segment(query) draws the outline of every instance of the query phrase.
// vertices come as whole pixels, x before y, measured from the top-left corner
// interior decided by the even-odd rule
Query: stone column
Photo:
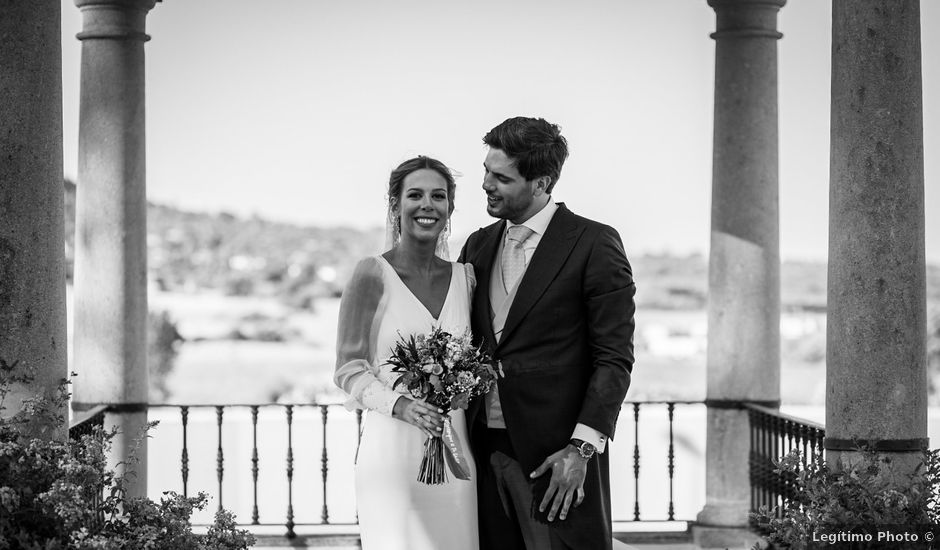
[[[32,382],[16,385],[4,404],[3,417],[20,411],[22,399],[42,394],[50,397],[67,374],[67,355],[64,239],[64,198],[62,156],[62,112],[60,4],[58,0],[21,0],[5,3],[0,21],[0,177],[0,360],[6,365],[17,363],[16,373],[32,370],[36,376]],[[36,428],[50,428],[42,434],[49,437],[65,437],[68,426],[51,423]]]
[[[744,546],[757,539],[747,530],[750,495],[748,471],[749,435],[747,412],[740,407],[741,402],[753,402],[779,408],[780,390],[780,314],[778,180],[777,40],[782,36],[776,29],[777,13],[786,0],[708,0],[716,13],[716,58],[713,172],[708,300],[706,503],[692,531],[697,544],[703,548]]]
[[[112,449],[113,466],[127,458],[147,421],[148,375],[146,360],[147,338],[147,318],[144,43],[150,38],[145,34],[145,18],[156,0],[75,0],[83,16],[83,31],[77,35],[82,42],[78,177],[76,203],[75,316],[74,359],[78,373],[72,406],[79,409],[101,404],[113,405],[105,425],[117,425],[121,433]],[[146,495],[146,439],[141,439],[137,465],[133,467],[138,476],[131,496]]]
[[[919,450],[927,447],[925,217],[920,19],[919,0],[868,0],[864,2],[833,0],[830,207],[828,283],[826,442],[828,459],[852,458],[856,439],[892,457],[892,467],[901,470],[919,462]]]

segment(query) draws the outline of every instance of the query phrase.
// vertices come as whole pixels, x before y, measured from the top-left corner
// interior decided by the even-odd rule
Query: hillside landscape
[[[154,401],[189,402],[201,401],[252,402],[339,399],[331,379],[338,298],[358,258],[382,251],[383,229],[307,227],[221,213],[189,212],[165,205],[148,204],[147,237],[150,290],[150,364]],[[696,254],[684,256],[646,254],[631,256],[637,287],[637,379],[633,397],[699,399],[704,398],[704,355],[706,338],[707,256]],[[824,397],[826,263],[784,261],[781,268],[783,394],[799,401],[819,401]],[[931,379],[940,371],[940,268],[928,267],[928,320]],[[69,275],[74,255],[74,184],[66,182],[66,251]]]

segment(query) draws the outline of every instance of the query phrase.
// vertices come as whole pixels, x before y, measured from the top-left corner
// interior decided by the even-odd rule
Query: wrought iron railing
[[[190,493],[192,463],[199,457],[193,456],[190,437],[191,427],[191,415],[199,411],[214,411],[215,488],[214,495],[219,509],[225,506],[224,493],[226,474],[234,468],[226,454],[224,435],[226,420],[235,412],[247,412],[251,439],[250,457],[247,465],[251,479],[251,525],[278,525],[274,523],[260,521],[259,479],[264,458],[260,451],[263,447],[259,445],[259,417],[279,413],[283,414],[282,420],[286,436],[285,460],[283,474],[286,481],[286,500],[282,525],[286,526],[286,535],[293,538],[296,522],[294,506],[295,476],[295,411],[300,410],[318,412],[320,444],[319,455],[320,482],[318,489],[322,495],[319,523],[323,525],[331,524],[328,496],[328,484],[330,453],[327,441],[328,427],[331,409],[345,410],[333,404],[265,404],[261,405],[150,405],[152,411],[177,409],[179,415],[181,430],[181,446],[179,458],[182,493],[187,497]],[[311,431],[309,426],[302,426],[305,432]]]
[[[70,422],[68,434],[70,439],[77,440],[82,436],[91,434],[95,428],[102,428],[104,424],[104,415],[108,408],[106,405],[100,405],[86,411],[77,412]]]
[[[749,462],[751,493],[751,511],[756,512],[763,507],[770,509],[776,508],[776,517],[781,517],[783,508],[786,502],[798,497],[795,490],[793,475],[776,471],[775,461],[795,450],[800,452],[805,465],[809,461],[814,461],[823,456],[823,440],[825,436],[825,429],[822,425],[803,419],[781,413],[777,410],[753,404],[745,404],[749,414],[750,428],[750,449]],[[759,531],[763,529],[759,524],[757,519],[752,516],[749,521],[752,528]]]
[[[676,484],[676,444],[675,425],[677,404],[681,408],[697,407],[700,414],[705,414],[704,403],[700,401],[640,401],[624,403],[624,409],[630,410],[633,424],[632,483],[634,489],[632,517],[620,520],[615,517],[613,521],[692,521],[691,516],[677,519],[675,498]],[[659,511],[664,515],[652,514],[642,515],[640,503],[641,489],[641,468],[642,446],[640,442],[641,411],[643,407],[650,409],[659,408],[664,417],[659,418],[660,422],[665,421],[665,449],[659,449],[664,454],[654,455],[653,462],[657,468],[661,468],[660,473],[665,473],[665,486],[661,491],[664,508]],[[622,409],[618,430],[620,439],[624,437],[622,430],[625,419],[624,410]],[[612,471],[620,468],[624,463],[614,455],[614,461],[611,465]],[[612,487],[612,492],[623,489],[622,484]],[[704,422],[702,422],[702,433],[704,433]],[[703,482],[700,487],[705,488]]]
[[[101,405],[88,410],[77,413],[69,423],[68,435],[70,440],[76,441],[80,439],[84,436],[93,434],[96,429],[100,429],[104,427],[105,414],[109,408],[105,405]],[[95,492],[91,498],[90,506],[94,509],[98,509],[104,497],[103,496],[104,486],[100,490]],[[100,509],[94,520],[100,525],[105,520]]]
[[[355,512],[338,521],[331,517],[330,486],[330,468],[342,468],[339,494],[348,502],[353,487],[351,464],[336,461],[350,458],[348,452],[335,459],[337,442],[328,440],[330,420],[334,419],[347,433],[338,439],[354,440],[357,447],[362,421],[362,412],[350,413],[338,404],[305,404],[219,405],[150,405],[151,416],[177,417],[179,425],[178,478],[184,495],[189,495],[194,462],[207,455],[207,432],[204,428],[198,438],[200,452],[193,454],[191,416],[198,411],[203,425],[211,418],[211,448],[214,452],[215,488],[210,493],[220,510],[225,505],[226,474],[246,469],[251,481],[250,521],[242,525],[267,526],[283,525],[287,538],[295,537],[295,527],[315,525],[355,525]],[[685,472],[693,471],[691,482],[680,479],[675,424],[691,421],[700,425],[693,431],[705,437],[704,403],[700,401],[638,401],[624,403],[618,427],[611,472],[615,522],[690,522],[700,503],[696,502],[677,515],[676,487],[686,490],[690,484],[704,488],[702,464],[701,448],[682,466]],[[822,454],[825,430],[822,425],[755,404],[742,404],[748,410],[750,423],[750,452],[751,510],[756,511],[762,507],[782,509],[785,502],[796,497],[792,476],[775,471],[774,462],[794,450],[800,451],[804,460],[814,460]],[[283,480],[286,484],[286,496],[280,521],[261,522],[259,491],[261,465],[265,460],[260,449],[271,449],[258,443],[261,416],[267,417],[262,435],[271,433],[272,417],[279,416],[284,435]],[[318,521],[312,521],[305,505],[306,518],[299,521],[295,514],[295,472],[298,468],[306,473],[319,469],[316,490],[320,496]],[[225,444],[226,419],[235,424],[240,411],[250,430],[251,448],[247,463],[233,466],[225,452],[233,446]],[[101,406],[77,414],[70,424],[69,437],[76,439],[103,425],[107,406]],[[297,431],[309,435],[312,431],[318,441],[317,456],[298,461],[295,455]],[[663,444],[651,450],[640,432],[645,425],[658,432]],[[149,455],[153,456],[158,448],[151,443]],[[691,444],[683,438],[682,445],[687,452]],[[311,488],[309,483],[302,490],[308,497]],[[760,530],[757,521],[752,518],[751,527]],[[158,437],[156,444],[166,444],[165,437]],[[687,416],[677,420],[677,409]],[[298,411],[303,421],[297,426]]]
[[[357,448],[362,421],[362,412],[350,413],[337,404],[204,405],[150,405],[151,417],[160,416],[164,421],[175,417],[179,423],[178,478],[184,496],[190,494],[193,463],[208,456],[210,438],[214,458],[215,488],[207,491],[216,500],[219,510],[225,505],[226,474],[248,472],[251,486],[250,521],[242,525],[267,526],[283,525],[287,538],[295,537],[295,527],[315,525],[355,525],[354,511],[338,521],[331,517],[330,485],[335,481],[330,478],[331,469],[341,469],[338,495],[348,502],[353,486],[350,453],[337,453],[338,442],[328,439],[331,418],[339,425],[336,430],[348,430],[339,440],[353,440]],[[691,431],[701,435],[703,441],[681,441],[684,453],[704,442],[705,408],[702,401],[638,401],[623,403],[611,466],[611,477],[615,522],[690,522],[700,503],[696,502],[677,515],[676,488],[687,490],[690,484],[704,489],[703,449],[696,450],[682,466],[684,472],[692,472],[691,479],[679,480],[680,470],[677,449],[676,424],[686,426],[690,416],[697,427]],[[786,501],[796,497],[792,477],[775,471],[774,461],[794,450],[800,451],[804,460],[812,460],[821,455],[825,429],[821,425],[755,404],[742,404],[748,410],[750,422],[750,471],[752,512],[763,506],[781,509]],[[272,484],[271,478],[261,481],[262,449],[270,449],[270,445],[259,445],[259,428],[263,435],[272,435],[272,418],[279,416],[284,446],[282,479],[286,485],[286,497],[279,521],[261,521],[259,502],[259,483]],[[306,474],[318,469],[319,517],[311,521],[309,506],[304,506],[305,518],[299,521],[295,514],[295,474],[298,469]],[[245,463],[233,466],[225,451],[234,447],[225,443],[227,418],[232,425],[246,420],[251,436],[251,448]],[[78,414],[70,424],[69,437],[75,440],[104,423],[105,405]],[[308,435],[313,433],[318,443],[315,457],[308,452],[304,460],[297,460],[295,435],[298,431]],[[211,433],[204,428],[197,438],[199,450],[194,455],[191,420],[198,411],[202,425],[211,423]],[[646,425],[659,432],[661,443],[651,450],[640,432]],[[152,457],[168,440],[160,435],[150,446],[150,470],[154,469]],[[308,483],[301,491],[308,497],[312,489]],[[677,410],[681,410],[686,417],[677,419]],[[752,519],[751,527],[759,529],[757,522]],[[303,422],[297,426],[298,412]]]
[[[166,464],[155,464],[155,454],[164,462],[170,458],[166,451],[177,452],[179,482],[184,495],[193,492],[193,471],[199,469],[204,490],[217,501],[217,506],[231,509],[226,489],[241,493],[237,507],[244,512],[237,517],[251,517],[244,525],[283,526],[285,537],[294,538],[297,526],[352,525],[356,524],[352,469],[362,421],[361,411],[353,414],[337,404],[306,404],[220,405],[150,405],[150,420],[163,419],[148,447],[150,478],[157,467],[167,470]],[[704,491],[704,446],[705,406],[701,401],[642,401],[624,403],[612,454],[611,475],[615,522],[689,522],[701,504],[696,501],[677,514],[676,488]],[[205,486],[209,466],[206,456],[215,450],[215,477],[212,489]],[[278,506],[269,498],[259,499],[259,485],[267,498],[273,491],[285,500]],[[682,421],[684,437],[677,440],[675,426]],[[278,461],[282,464],[279,476],[270,466]],[[701,441],[690,441],[689,433],[701,436]],[[302,496],[304,503],[297,509],[296,496]],[[199,417],[198,433],[193,421],[194,415]],[[229,483],[232,476],[240,477],[242,481]],[[318,504],[319,518],[311,517]],[[233,437],[245,443],[232,444]]]

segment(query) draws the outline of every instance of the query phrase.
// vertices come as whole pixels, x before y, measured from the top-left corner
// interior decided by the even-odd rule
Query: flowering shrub
[[[798,497],[786,502],[778,519],[776,509],[761,508],[754,516],[762,527],[768,530],[767,541],[777,548],[815,548],[813,541],[826,533],[864,531],[878,525],[905,526],[940,524],[940,450],[925,451],[922,463],[911,476],[907,487],[900,487],[884,472],[887,459],[874,452],[862,450],[860,460],[852,464],[837,463],[834,468],[819,456],[815,460],[805,465],[799,453],[795,450],[776,463],[778,473],[790,479]],[[861,539],[852,543],[851,548],[884,548],[886,543],[875,540],[868,542]],[[754,550],[762,548],[759,544],[754,546]]]
[[[60,414],[68,400],[67,381],[63,380],[56,395],[52,399],[36,398],[26,400],[19,412],[7,418],[0,415],[0,549],[87,550],[149,549],[156,550],[240,550],[255,544],[253,536],[246,531],[237,529],[232,513],[220,509],[206,535],[200,536],[193,533],[190,521],[193,509],[202,510],[208,502],[204,493],[190,499],[168,491],[158,504],[146,498],[127,498],[125,488],[131,473],[118,476],[106,468],[106,455],[115,433],[98,428],[78,439],[68,440],[33,436],[37,434],[48,436],[52,426],[60,426],[65,422]],[[0,412],[13,384],[28,384],[34,377],[26,370],[0,359]]]

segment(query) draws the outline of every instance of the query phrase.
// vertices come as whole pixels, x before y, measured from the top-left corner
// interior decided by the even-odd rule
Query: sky
[[[561,126],[571,152],[553,196],[575,212],[612,225],[620,232],[629,256],[648,253],[707,254],[709,242],[714,84],[714,13],[705,0],[535,0],[496,1],[382,0],[163,0],[148,14],[146,51],[147,199],[185,209],[258,216],[307,225],[371,227],[384,225],[388,173],[402,161],[419,154],[437,157],[459,173],[452,243],[459,247],[470,232],[489,223],[482,189],[483,135],[502,120],[517,115],[542,117]],[[827,254],[828,216],[831,3],[827,0],[789,0],[778,16],[779,135],[780,251],[784,260],[824,260]],[[940,199],[940,98],[940,43],[940,2],[921,2],[923,74],[927,260],[940,261]],[[72,0],[62,0],[65,176],[75,179],[77,162],[81,14]]]

